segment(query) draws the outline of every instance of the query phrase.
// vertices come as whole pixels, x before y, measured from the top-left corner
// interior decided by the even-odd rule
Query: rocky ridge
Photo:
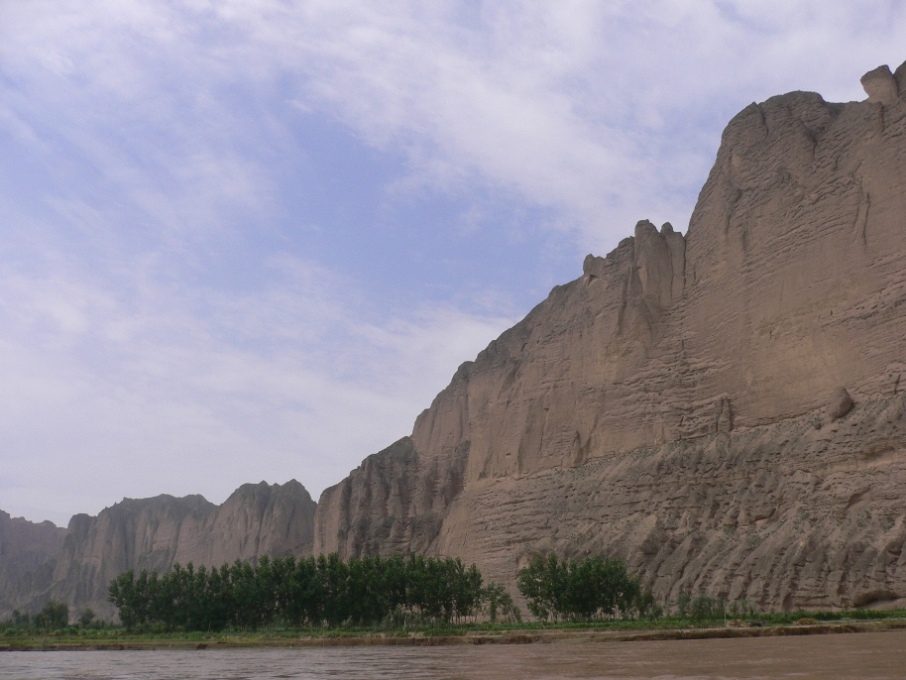
[[[901,381],[906,365],[906,64],[893,72],[882,66],[862,78],[869,100],[844,104],[827,103],[816,93],[794,92],[748,106],[730,122],[685,236],[645,221],[606,258],[587,257],[581,278],[554,289],[546,300],[459,371],[416,422],[412,435],[373,457],[321,497],[315,520],[315,551],[352,555],[413,549],[474,559],[491,577],[511,584],[516,570],[534,554],[552,549],[576,555],[598,550],[625,558],[661,598],[701,592],[771,607],[847,606],[906,597],[906,500],[899,491],[906,480],[906,425]]]
[[[241,486],[220,507],[197,495],[180,498],[164,495],[148,499],[126,499],[104,510],[95,517],[82,514],[73,516],[67,529],[55,529],[56,543],[35,557],[33,572],[12,572],[0,561],[0,574],[5,573],[8,579],[0,593],[0,618],[5,618],[14,608],[32,612],[50,597],[68,603],[74,611],[88,606],[105,619],[112,617],[115,611],[107,601],[107,587],[112,578],[129,569],[168,572],[174,563],[216,566],[239,559],[253,562],[262,555],[274,556],[311,554],[313,539],[313,519],[316,505],[302,485],[293,480],[283,485],[249,484]],[[0,541],[0,557],[4,543]],[[37,575],[29,579],[27,573]]]

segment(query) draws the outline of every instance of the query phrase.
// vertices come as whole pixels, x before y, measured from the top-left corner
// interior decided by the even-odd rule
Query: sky
[[[606,255],[643,218],[684,231],[729,119],[749,103],[794,90],[818,91],[829,101],[863,100],[860,75],[883,63],[895,68],[906,58],[906,3],[891,1],[692,0],[608,1],[126,0],[0,0],[0,510],[64,526],[75,512],[94,514],[122,499],[198,493],[219,504],[242,483],[300,481],[315,499],[368,456],[411,432],[415,418],[448,383],[456,369],[545,298],[552,287],[579,277],[585,254]]]

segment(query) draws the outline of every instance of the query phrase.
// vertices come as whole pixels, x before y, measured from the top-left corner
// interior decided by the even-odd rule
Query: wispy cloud
[[[902,44],[906,10],[892,1],[855,6],[845,3],[760,3],[665,0],[640,6],[636,3],[566,2],[552,6],[524,3],[431,4],[401,2],[368,7],[358,3],[250,4],[219,17],[248,27],[249,41],[269,45],[271,65],[293,75],[308,109],[327,109],[377,148],[405,149],[418,183],[463,190],[476,183],[519,193],[533,203],[556,208],[583,243],[609,248],[640,218],[651,212],[683,228],[716,147],[721,125],[745,103],[790,89],[823,87],[830,98],[863,98],[857,79],[867,63],[901,57],[882,46]]]
[[[203,493],[218,501],[241,482],[262,478],[283,481],[294,475],[315,492],[337,481],[363,457],[408,432],[417,413],[447,381],[464,356],[470,356],[513,321],[511,317],[479,317],[450,309],[417,310],[407,318],[383,318],[344,293],[344,282],[312,265],[283,262],[282,272],[254,296],[232,297],[211,289],[166,293],[156,289],[133,299],[118,299],[101,279],[61,275],[46,280],[6,275],[0,281],[0,334],[4,339],[0,360],[0,405],[9,416],[0,427],[5,456],[15,463],[16,474],[2,482],[4,504],[48,512],[40,503],[41,489],[60,487],[81,501],[80,509],[95,512],[124,495],[142,497],[159,493]]]
[[[565,2],[552,7],[530,2],[461,4],[305,2],[202,2],[179,4],[95,0],[61,10],[55,3],[36,3],[7,10],[4,60],[36,90],[35,108],[45,108],[44,121],[62,109],[76,115],[64,135],[128,188],[130,176],[148,166],[172,168],[159,187],[143,183],[135,198],[155,219],[187,229],[221,218],[238,203],[260,203],[269,193],[262,159],[242,146],[277,145],[293,122],[280,107],[292,104],[334,115],[374,147],[405,151],[416,182],[461,191],[488,183],[564,213],[583,240],[611,246],[646,209],[684,225],[725,119],[752,98],[767,97],[785,87],[824,87],[830,97],[861,98],[858,79],[864,64],[900,56],[883,47],[902,38],[906,10],[895,3],[761,3],[664,0],[640,6],[636,3]],[[677,143],[691,134],[701,143],[694,147]],[[166,130],[166,144],[158,144],[160,130]]]

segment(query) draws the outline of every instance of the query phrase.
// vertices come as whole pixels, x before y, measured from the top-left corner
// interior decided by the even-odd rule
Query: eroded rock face
[[[684,238],[667,224],[659,231],[646,220],[606,258],[586,257],[581,278],[554,289],[546,300],[459,371],[416,422],[404,456],[385,450],[323,496],[316,521],[315,551],[338,550],[345,555],[423,549],[476,561],[491,577],[512,584],[516,569],[535,552],[556,549],[575,555],[598,549],[626,558],[663,597],[686,589],[748,599],[769,607],[839,606],[871,600],[871,592],[906,596],[903,556],[906,466],[901,378],[906,366],[906,100],[882,90],[881,80],[896,87],[901,70],[867,75],[868,101],[831,105],[815,93],[795,92],[748,106],[731,121]],[[834,419],[824,415],[841,384],[851,401]],[[397,474],[406,478],[406,494],[393,492]]]
[[[13,518],[7,513],[0,510],[0,593],[4,593],[6,616],[15,609],[24,610],[35,594],[45,589],[51,584],[56,561],[62,547],[66,530],[58,527],[49,522],[34,523],[21,518]]]
[[[482,564],[488,576],[506,582],[534,553],[552,550],[571,555],[594,553],[621,556],[661,599],[675,601],[681,592],[708,593],[768,608],[833,607],[868,604],[879,593],[906,594],[906,516],[901,488],[906,474],[906,429],[903,418],[906,394],[858,404],[848,415],[830,425],[822,424],[821,410],[772,424],[647,447],[591,461],[579,467],[551,470],[518,479],[485,479],[473,485],[454,502],[438,542],[440,550]]]
[[[20,604],[24,610],[35,610],[50,596],[67,603],[74,612],[89,606],[102,618],[111,618],[115,611],[107,601],[107,587],[111,579],[129,569],[168,572],[174,563],[216,566],[236,560],[253,561],[259,556],[308,555],[312,550],[315,503],[301,484],[292,480],[285,485],[248,484],[239,488],[219,507],[196,495],[180,498],[164,495],[148,499],[126,499],[104,510],[96,518],[81,514],[73,517],[55,553],[49,576],[14,604],[5,589],[1,590],[0,617]]]

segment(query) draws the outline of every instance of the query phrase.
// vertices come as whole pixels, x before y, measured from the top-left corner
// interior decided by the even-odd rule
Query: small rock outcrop
[[[831,421],[841,418],[847,415],[853,407],[854,403],[846,388],[841,387],[834,391],[828,406],[828,416]]]
[[[900,88],[898,80],[890,70],[889,66],[883,65],[867,73],[861,78],[861,82],[865,91],[868,95],[868,101],[872,103],[878,103],[886,105],[894,104],[898,98]]]

